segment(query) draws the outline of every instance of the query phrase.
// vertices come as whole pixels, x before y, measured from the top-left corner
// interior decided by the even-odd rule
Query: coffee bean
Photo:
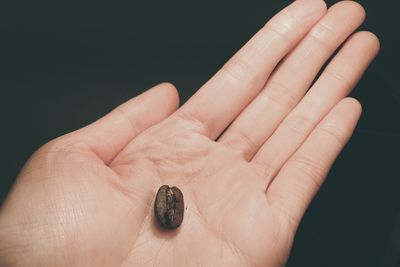
[[[157,193],[155,201],[154,210],[156,217],[159,223],[165,228],[170,229],[174,229],[180,226],[183,220],[184,210],[184,202],[183,195],[179,188],[175,187],[176,186],[170,187],[168,185],[164,185],[159,188]]]

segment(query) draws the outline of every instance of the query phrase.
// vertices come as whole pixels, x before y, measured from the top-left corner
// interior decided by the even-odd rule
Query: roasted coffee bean
[[[167,185],[162,185],[159,189],[157,193],[155,201],[154,210],[156,217],[159,223],[165,228],[170,229],[174,229],[180,226],[182,222],[184,214],[184,201],[182,192],[175,186],[171,187]]]

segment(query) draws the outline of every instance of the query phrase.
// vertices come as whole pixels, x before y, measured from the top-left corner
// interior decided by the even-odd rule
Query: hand
[[[171,84],[163,83],[120,106],[106,116],[86,127],[56,139],[40,148],[25,165],[1,210],[0,223],[0,266],[283,266],[287,260],[295,233],[304,212],[323,181],[336,157],[350,137],[360,115],[361,105],[353,98],[345,98],[379,50],[379,42],[373,34],[362,31],[351,36],[316,81],[312,83],[324,63],[364,20],[364,10],[358,3],[346,1],[336,4],[327,11],[322,0],[298,0],[275,16],[240,50],[186,103],[178,109],[178,93]],[[185,197],[185,215],[182,225],[174,231],[163,231],[155,222],[153,211],[155,193],[162,184],[179,186]]]

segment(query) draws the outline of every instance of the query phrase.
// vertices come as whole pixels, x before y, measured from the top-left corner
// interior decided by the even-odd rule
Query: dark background
[[[191,2],[150,1],[50,0],[16,0],[0,4],[0,86],[1,152],[0,201],[4,198],[19,170],[32,152],[47,141],[88,124],[108,112],[114,107],[159,82],[170,81],[178,87],[182,102],[189,97],[274,14],[291,1],[266,0],[233,2],[229,0],[214,1],[210,0]],[[400,90],[397,84],[400,40],[398,27],[399,5],[396,0],[360,1],[367,10],[367,19],[362,28],[373,31],[380,37],[382,45],[381,53],[352,94],[360,100],[364,109],[361,121],[352,139],[335,164],[325,184],[306,214],[297,235],[288,266],[400,266],[400,177],[398,152],[400,148]]]

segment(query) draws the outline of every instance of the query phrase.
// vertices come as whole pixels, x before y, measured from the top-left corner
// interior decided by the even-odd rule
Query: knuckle
[[[124,121],[126,121],[127,125],[129,125],[130,129],[135,135],[136,137],[137,133],[137,130],[138,128],[136,124],[135,120],[129,118],[129,117],[126,113],[123,105],[121,105],[117,107],[114,109],[113,115],[114,114],[119,117]]]
[[[258,73],[254,68],[251,63],[248,62],[238,54],[236,55],[230,59],[222,66],[221,71],[225,73],[228,77],[232,78],[235,82],[248,83],[255,83],[261,80],[261,76]]]
[[[290,37],[289,39],[289,34],[291,30],[292,29],[283,23],[272,20],[265,24],[263,30],[271,32],[275,34],[280,40],[283,44],[289,45],[293,43],[293,41]]]
[[[311,129],[315,126],[315,122],[313,122],[311,118],[302,115],[298,115],[296,116],[292,116],[286,119],[282,122],[282,126],[286,127],[287,128],[292,132],[298,135],[307,135]]]
[[[294,107],[297,103],[300,96],[300,94],[295,92],[297,91],[296,90],[292,90],[284,81],[280,81],[272,79],[267,83],[267,84],[265,89],[262,91],[266,97],[279,106],[280,106],[284,107],[287,111]]]
[[[319,161],[317,161],[314,159],[308,156],[302,155],[297,155],[290,161],[290,165],[301,173],[308,177],[313,184],[318,188],[322,185],[323,179],[324,178],[326,174],[326,170]]]
[[[175,113],[173,117],[170,117],[174,124],[180,125],[177,127],[184,130],[182,131],[186,131],[199,133],[205,136],[207,136],[214,132],[214,131],[210,125],[206,123],[197,115],[190,111],[188,111],[181,109],[179,112]]]
[[[338,84],[338,87],[343,88],[345,88],[345,91],[349,91],[354,87],[355,83],[349,79],[345,73],[341,73],[343,72],[338,70],[334,67],[328,67],[324,72],[324,76]],[[342,65],[345,63],[343,62],[344,63],[340,65]]]
[[[328,51],[329,51],[333,50],[334,46],[333,47],[334,40],[337,35],[337,34],[332,28],[325,24],[321,22],[321,23],[317,24],[310,32],[308,36],[310,38],[321,45],[322,47]]]
[[[230,138],[223,142],[226,146],[234,148],[235,150],[239,150],[242,152],[242,156],[247,160],[250,160],[251,156],[254,152],[258,150],[259,146],[251,136],[244,132],[239,130],[235,130],[237,131],[231,131],[229,134]]]
[[[278,172],[279,168],[267,159],[262,157],[263,156],[257,156],[257,159],[250,162],[251,165],[254,166],[254,169],[259,177],[265,182],[265,188],[268,188],[271,182]]]
[[[318,132],[319,131],[327,135],[336,143],[340,146],[338,147],[342,147],[344,146],[346,142],[343,131],[338,128],[336,124],[330,124],[325,124],[318,128]]]

